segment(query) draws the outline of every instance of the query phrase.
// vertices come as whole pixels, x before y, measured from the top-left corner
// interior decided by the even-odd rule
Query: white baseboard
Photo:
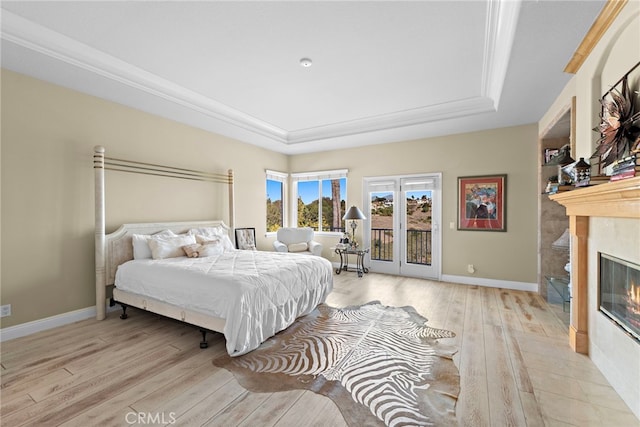
[[[96,316],[96,306],[86,308],[73,311],[13,326],[0,329],[0,342],[22,337],[50,329],[79,321],[88,319]],[[109,307],[107,301],[107,312],[119,309],[121,307]]]
[[[534,292],[538,292],[539,288],[537,283],[510,281],[491,279],[466,276],[449,275],[443,274],[440,279],[440,281],[469,285],[474,285],[486,287],[490,287],[508,289]],[[349,271],[355,271],[357,266],[350,264],[348,265]],[[335,271],[340,265],[339,262],[332,262]],[[436,279],[427,279],[430,280],[438,280]]]
[[[442,274],[441,281],[471,285],[517,290],[523,291],[538,292],[539,290],[537,283],[510,281],[491,279],[466,276],[446,275]]]

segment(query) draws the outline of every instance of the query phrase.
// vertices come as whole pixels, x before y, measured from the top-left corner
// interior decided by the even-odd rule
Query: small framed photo
[[[458,230],[493,231],[506,231],[506,174],[500,175],[458,177]]]
[[[242,250],[256,250],[255,228],[235,228],[235,236],[236,248]]]
[[[560,150],[557,148],[548,148],[544,150],[544,164],[548,163],[550,161],[555,157],[558,155]]]

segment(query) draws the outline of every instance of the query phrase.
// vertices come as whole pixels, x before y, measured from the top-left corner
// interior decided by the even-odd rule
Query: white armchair
[[[281,252],[292,252],[308,254],[320,256],[323,248],[322,244],[313,240],[314,238],[314,231],[311,227],[295,228],[290,228],[285,227],[278,229],[276,240],[273,244],[276,251]]]

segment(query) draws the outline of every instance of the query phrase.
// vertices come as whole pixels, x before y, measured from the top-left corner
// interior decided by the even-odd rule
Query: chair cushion
[[[314,239],[314,230],[309,227],[296,228],[290,227],[286,227],[278,229],[277,234],[277,240],[283,243],[287,246],[294,243],[308,242]]]
[[[291,252],[300,252],[307,251],[308,249],[308,245],[305,241],[300,243],[292,243],[288,245],[288,251]]]

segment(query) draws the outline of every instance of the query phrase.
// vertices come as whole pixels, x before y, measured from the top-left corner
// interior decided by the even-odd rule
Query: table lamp
[[[351,206],[343,217],[343,220],[351,220],[352,236],[352,243],[355,247],[356,240],[355,239],[355,233],[357,226],[357,220],[365,220],[366,218],[360,209],[355,206]]]

